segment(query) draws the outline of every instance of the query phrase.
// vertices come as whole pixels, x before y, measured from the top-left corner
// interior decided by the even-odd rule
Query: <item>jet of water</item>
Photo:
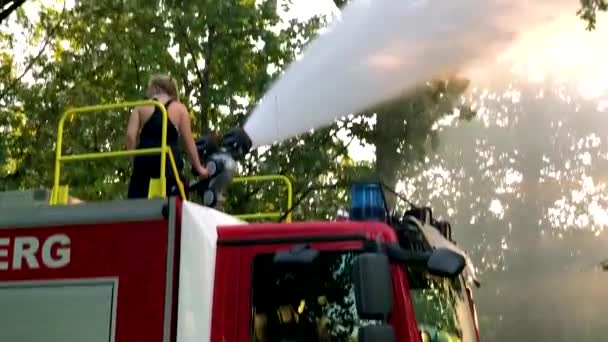
[[[299,61],[293,62],[272,86],[246,122],[244,129],[251,137],[254,147],[278,142],[329,124],[338,118],[370,108],[377,104],[408,93],[426,82],[438,77],[452,76],[467,67],[497,53],[521,33],[566,11],[575,15],[577,1],[569,0],[488,0],[359,0],[353,2],[344,9],[341,19],[324,34],[312,41]]]

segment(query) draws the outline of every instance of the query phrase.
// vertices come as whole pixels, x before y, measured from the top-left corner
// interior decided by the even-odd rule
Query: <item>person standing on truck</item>
[[[174,79],[167,75],[158,75],[152,77],[149,82],[146,93],[148,97],[164,104],[168,116],[167,129],[167,144],[172,149],[179,175],[174,175],[167,157],[166,174],[167,195],[176,194],[177,186],[176,177],[182,177],[183,162],[178,147],[180,136],[192,164],[197,173],[205,179],[208,175],[207,169],[201,164],[192,134],[189,114],[186,106],[178,100],[177,85]],[[134,108],[128,121],[126,137],[127,150],[161,147],[162,125],[163,118],[161,108],[150,106],[142,106]],[[151,178],[160,178],[160,154],[136,156],[133,159],[133,168],[128,191],[128,198],[147,198]]]

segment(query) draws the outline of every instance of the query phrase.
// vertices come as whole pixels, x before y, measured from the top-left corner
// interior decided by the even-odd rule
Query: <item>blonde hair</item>
[[[153,75],[148,83],[147,91],[148,97],[159,93],[160,92],[164,93],[171,97],[176,99],[178,98],[177,87],[177,83],[175,79],[168,75]]]

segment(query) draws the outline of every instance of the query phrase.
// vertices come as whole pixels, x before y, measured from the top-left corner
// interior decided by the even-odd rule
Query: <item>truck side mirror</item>
[[[353,276],[356,306],[359,317],[363,319],[378,320],[385,320],[392,312],[392,286],[389,260],[386,255],[379,253],[362,253],[356,258],[353,269]]]
[[[395,342],[395,336],[393,327],[385,323],[392,312],[393,298],[392,280],[391,276],[389,259],[385,254],[377,253],[363,253],[358,256],[354,263],[352,272],[357,312],[361,319],[370,320],[381,320],[383,324],[369,325],[361,327],[358,332],[358,340],[362,342],[372,341],[377,342]]]
[[[370,341],[377,342],[394,342],[396,339],[394,330],[391,325],[385,324],[380,325],[369,325],[359,328],[358,335],[358,341],[362,341],[365,342]]]
[[[464,256],[448,248],[437,248],[431,255],[428,260],[427,265],[428,272],[433,275],[443,277],[454,278],[462,273],[466,265],[466,260]]]

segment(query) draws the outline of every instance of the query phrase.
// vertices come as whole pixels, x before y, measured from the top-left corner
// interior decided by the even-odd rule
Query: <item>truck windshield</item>
[[[356,311],[354,293],[351,277],[351,269],[356,252],[324,252],[311,264],[287,267],[273,263],[273,255],[260,255],[255,258],[253,265],[253,286],[252,341],[261,342],[288,341],[353,341],[360,323]]]
[[[448,341],[455,341],[472,342],[476,340],[476,336],[473,316],[470,308],[462,279],[458,278],[454,280],[430,276],[422,267],[408,266],[408,280],[417,321],[423,336],[423,342]]]

